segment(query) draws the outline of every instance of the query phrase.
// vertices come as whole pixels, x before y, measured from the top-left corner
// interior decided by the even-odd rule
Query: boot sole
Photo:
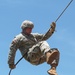
[[[58,54],[58,52],[53,52],[49,58],[49,61],[46,63],[51,64]]]

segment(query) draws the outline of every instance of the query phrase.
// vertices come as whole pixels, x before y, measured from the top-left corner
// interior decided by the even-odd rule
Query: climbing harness
[[[62,15],[72,2],[74,0],[71,0],[66,7],[58,17],[55,21],[55,24],[58,20]]]
[[[55,24],[57,22],[62,15],[72,2],[74,0],[71,0],[66,7],[58,17],[55,21]],[[15,66],[22,60],[26,53],[16,62]],[[8,75],[10,75],[12,70],[11,68]],[[42,37],[42,39],[43,39],[43,38]]]

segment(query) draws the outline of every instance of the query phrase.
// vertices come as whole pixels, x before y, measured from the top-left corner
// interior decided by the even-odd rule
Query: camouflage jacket
[[[29,35],[25,35],[24,33],[21,33],[14,38],[10,46],[10,49],[8,59],[8,64],[14,64],[14,61],[17,49],[19,49],[20,50],[22,55],[26,52],[27,52],[27,50],[37,43],[37,42],[47,40],[53,33],[55,29],[51,28],[47,31],[47,33],[46,34],[42,34],[34,33],[33,35],[33,33]]]

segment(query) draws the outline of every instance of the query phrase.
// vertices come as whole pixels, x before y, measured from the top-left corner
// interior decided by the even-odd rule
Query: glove
[[[9,64],[9,68],[14,69],[16,66],[13,64]]]
[[[51,27],[53,29],[55,29],[56,25],[56,23],[54,22],[52,22]]]

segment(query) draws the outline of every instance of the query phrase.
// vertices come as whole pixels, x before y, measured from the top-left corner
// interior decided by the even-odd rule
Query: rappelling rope
[[[61,16],[65,11],[72,2],[74,0],[71,0],[66,7],[58,17],[55,21],[55,24]],[[25,53],[17,62],[15,65],[15,66],[22,60],[25,55]],[[10,75],[12,70],[11,68],[8,75]]]
[[[66,7],[58,17],[55,21],[55,24],[61,16],[69,6],[72,2],[74,0],[71,0]]]

